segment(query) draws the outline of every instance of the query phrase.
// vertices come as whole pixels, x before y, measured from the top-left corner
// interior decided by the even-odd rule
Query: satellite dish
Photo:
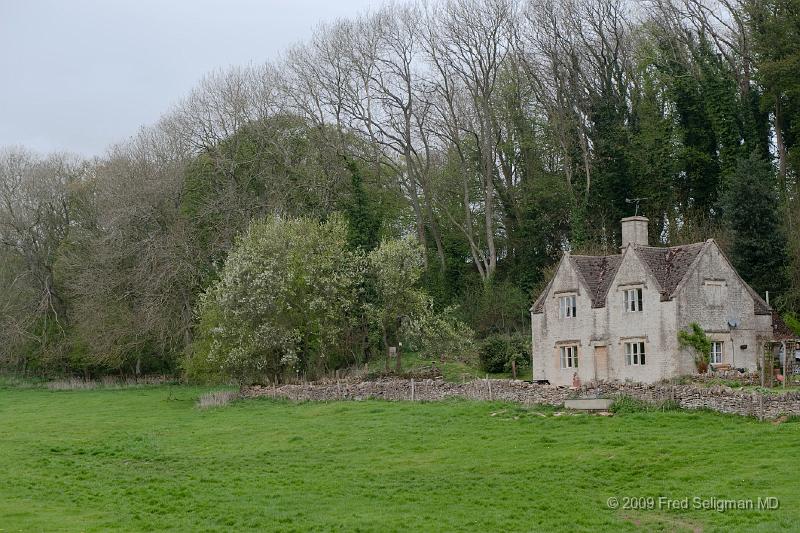
[[[740,321],[736,318],[730,317],[727,321],[729,326],[731,329],[735,329],[740,325]]]

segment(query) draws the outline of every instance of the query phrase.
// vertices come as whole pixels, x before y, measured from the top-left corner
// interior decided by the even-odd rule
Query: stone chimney
[[[645,217],[641,216],[633,216],[621,219],[622,235],[622,249],[626,248],[629,243],[648,246],[648,224],[649,220]]]

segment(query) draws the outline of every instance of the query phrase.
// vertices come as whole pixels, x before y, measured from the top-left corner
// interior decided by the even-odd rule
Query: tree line
[[[619,218],[633,214],[632,198],[641,198],[639,213],[650,217],[650,242],[672,245],[715,237],[747,281],[787,314],[800,310],[800,234],[797,229],[800,114],[800,2],[796,0],[449,0],[433,3],[391,4],[364,15],[320,26],[309,41],[288,49],[279,61],[212,72],[158,122],[92,160],[65,154],[39,155],[17,146],[0,151],[0,360],[4,369],[29,373],[173,372],[202,346],[211,349],[201,327],[208,300],[223,280],[229,256],[256,224],[265,232],[290,225],[262,226],[270,221],[343,221],[342,257],[356,251],[367,265],[371,254],[411,234],[421,244],[420,275],[416,284],[437,314],[446,310],[480,338],[529,329],[528,306],[562,252],[616,253],[620,242]],[[373,352],[353,340],[347,354],[325,369],[361,361]],[[369,283],[362,301],[378,317],[387,311]]]

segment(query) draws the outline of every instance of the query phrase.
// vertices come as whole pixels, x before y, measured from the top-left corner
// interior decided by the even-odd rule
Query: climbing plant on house
[[[710,354],[712,346],[712,342],[698,323],[690,323],[691,332],[684,330],[678,331],[678,338],[679,344],[683,347],[693,349],[695,356],[695,364],[699,373],[705,373],[708,368],[710,360]]]

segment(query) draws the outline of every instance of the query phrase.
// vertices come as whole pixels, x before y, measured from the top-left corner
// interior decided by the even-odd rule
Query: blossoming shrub
[[[363,362],[372,356],[383,356],[391,346],[403,345],[428,356],[465,359],[475,352],[472,331],[456,318],[453,308],[435,314],[431,298],[419,285],[423,264],[422,248],[414,238],[386,240],[367,256],[361,250],[348,247],[347,224],[340,216],[333,216],[326,223],[306,218],[291,220],[275,218],[253,222],[246,233],[237,240],[226,261],[219,279],[202,295],[199,313],[199,333],[183,365],[191,378],[213,381],[233,379],[243,383],[258,383],[298,376],[314,379],[330,371]]]
[[[199,347],[193,356],[201,361],[190,361],[188,368],[232,377],[243,382],[254,382],[300,374],[313,378],[327,368],[339,366],[352,356],[352,349],[342,341],[357,323],[355,310],[358,304],[365,265],[363,254],[347,248],[347,225],[342,218],[335,216],[325,222],[304,218],[289,220],[274,218],[253,222],[246,233],[237,240],[226,261],[218,281],[211,286],[201,298]]]

